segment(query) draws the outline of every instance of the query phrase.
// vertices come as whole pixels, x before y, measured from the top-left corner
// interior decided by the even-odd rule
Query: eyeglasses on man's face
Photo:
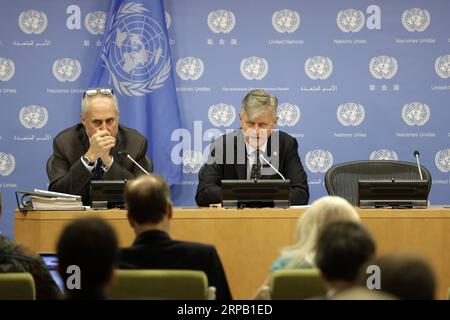
[[[89,89],[84,92],[83,98],[87,96],[94,96],[98,94],[109,96],[113,95],[114,93],[112,88],[97,88],[95,89]]]

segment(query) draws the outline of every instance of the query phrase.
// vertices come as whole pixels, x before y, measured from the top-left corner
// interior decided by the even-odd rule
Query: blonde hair
[[[273,119],[277,118],[277,113],[278,101],[277,97],[271,95],[264,90],[260,89],[256,89],[249,92],[244,98],[241,105],[241,113],[245,112],[250,120],[252,120],[258,117],[263,113],[269,110],[272,112]]]
[[[287,257],[290,261],[286,264],[285,268],[296,268],[304,266],[314,266],[315,255],[317,239],[324,227],[331,222],[338,221],[351,221],[360,222],[359,216],[354,207],[346,200],[340,197],[334,196],[325,196],[315,201],[304,213],[297,223],[295,244],[291,246],[283,248],[281,252],[282,257]]]

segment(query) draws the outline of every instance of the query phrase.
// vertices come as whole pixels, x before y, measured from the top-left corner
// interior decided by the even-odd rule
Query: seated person
[[[221,179],[230,179],[250,180],[259,179],[280,179],[284,178],[290,180],[290,189],[291,205],[303,205],[308,203],[309,197],[309,190],[307,182],[307,176],[303,168],[298,152],[298,144],[296,139],[285,133],[274,129],[278,120],[277,113],[278,101],[276,97],[269,95],[265,90],[251,90],[243,100],[239,116],[241,128],[221,137],[212,144],[209,159],[199,172],[199,182],[195,199],[198,206],[206,206],[221,203]],[[269,166],[267,162],[272,164],[278,172]]]
[[[119,268],[152,269],[180,269],[204,271],[207,275],[209,286],[216,287],[216,299],[221,300],[231,300],[231,295],[225,273],[219,256],[214,246],[198,243],[172,240],[169,235],[172,213],[172,203],[170,199],[168,186],[161,177],[146,174],[128,183],[125,190],[125,199],[129,222],[136,235],[136,239],[131,247],[122,249],[119,255]]]
[[[103,300],[107,298],[108,294],[108,290],[113,283],[118,247],[118,241],[115,233],[111,226],[103,220],[98,218],[82,218],[67,226],[63,231],[57,244],[58,267],[58,271],[65,285],[65,298],[71,300],[77,299],[88,300]],[[70,269],[69,266],[78,266],[80,273],[79,281],[77,284],[76,271]]]
[[[132,179],[144,172],[123,155],[118,155],[119,151],[129,154],[134,159],[146,170],[150,172],[150,165],[146,158],[147,146],[147,140],[139,132],[119,124],[119,112],[118,103],[112,89],[91,89],[84,92],[81,105],[81,123],[64,130],[56,136],[53,142],[53,159],[48,166],[49,190],[78,195],[82,195],[83,205],[90,205],[90,180],[115,180]]]

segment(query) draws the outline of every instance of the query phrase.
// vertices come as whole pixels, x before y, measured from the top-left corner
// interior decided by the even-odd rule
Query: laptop
[[[53,279],[61,291],[62,292],[64,292],[64,285],[63,281],[58,272],[58,260],[56,254],[50,253],[39,253],[40,257],[42,258],[46,265]]]

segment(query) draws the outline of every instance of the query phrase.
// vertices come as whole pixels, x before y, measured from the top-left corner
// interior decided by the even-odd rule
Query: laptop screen
[[[63,281],[58,272],[58,260],[56,254],[46,253],[41,253],[39,254],[44,261],[53,279],[61,291],[62,292],[64,292],[64,285]]]

